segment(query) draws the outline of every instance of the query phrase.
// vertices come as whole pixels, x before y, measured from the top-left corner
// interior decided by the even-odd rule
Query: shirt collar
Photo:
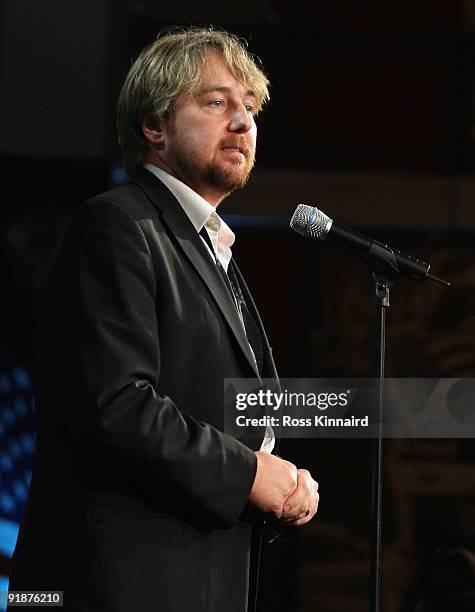
[[[176,198],[191,221],[197,232],[200,232],[203,227],[210,216],[214,213],[213,217],[217,218],[222,221],[216,212],[213,206],[188,186],[176,178],[160,168],[149,163],[144,163],[144,167],[161,180]]]

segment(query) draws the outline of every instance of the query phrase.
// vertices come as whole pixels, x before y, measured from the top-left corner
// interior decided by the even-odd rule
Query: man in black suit
[[[118,112],[119,137],[130,181],[92,199],[76,212],[55,253],[41,299],[37,455],[29,500],[14,556],[11,590],[64,590],[65,610],[121,612],[243,612],[247,610],[252,523],[269,517],[295,527],[310,521],[318,507],[318,486],[309,473],[270,453],[276,441],[270,428],[257,438],[241,441],[223,432],[223,379],[276,377],[270,349],[257,311],[230,253],[234,235],[216,213],[216,207],[229,193],[245,184],[254,163],[256,128],[254,117],[267,97],[267,79],[237,38],[206,28],[170,32],[142,51],[132,67],[121,91]]]

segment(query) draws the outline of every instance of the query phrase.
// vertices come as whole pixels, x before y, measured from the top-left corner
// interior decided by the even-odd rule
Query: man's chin
[[[244,167],[234,165],[231,167],[217,167],[209,168],[206,177],[209,184],[215,188],[227,193],[230,193],[245,186],[249,179],[252,168]]]

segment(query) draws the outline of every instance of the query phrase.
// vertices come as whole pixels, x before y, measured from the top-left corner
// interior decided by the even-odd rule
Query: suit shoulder
[[[120,235],[147,234],[147,227],[152,226],[156,228],[161,227],[161,218],[153,204],[140,197],[140,193],[133,193],[138,190],[133,185],[125,184],[94,196],[85,202],[75,211],[67,224],[62,236],[61,242],[75,240],[80,236],[82,240],[86,235],[89,239],[94,235]]]
[[[153,217],[157,217],[157,211],[151,203],[147,199],[143,197],[143,192],[135,185],[131,183],[126,183],[97,195],[88,200],[79,208],[77,212],[86,209],[96,214],[103,215],[110,215],[120,211],[128,215],[136,220]]]

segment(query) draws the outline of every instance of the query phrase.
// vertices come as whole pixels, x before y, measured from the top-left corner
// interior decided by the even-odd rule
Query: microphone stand
[[[373,302],[378,310],[378,371],[379,387],[377,436],[374,442],[372,473],[372,523],[371,582],[372,586],[371,605],[371,612],[379,612],[380,605],[382,496],[383,438],[384,379],[385,359],[385,313],[389,305],[389,292],[397,279],[401,274],[419,281],[428,279],[450,287],[450,283],[429,273],[430,266],[424,262],[389,247],[382,243],[362,235],[349,228],[334,225],[333,220],[316,208],[300,204],[294,212],[290,225],[298,233],[309,238],[326,239],[360,256],[364,253],[364,262],[372,274],[374,283]]]
[[[382,513],[383,461],[383,424],[385,360],[386,309],[390,307],[389,293],[399,274],[399,271],[394,253],[389,247],[374,242],[364,259],[365,264],[372,273],[373,279],[373,302],[377,309],[377,333],[378,339],[377,348],[378,390],[377,434],[373,444],[372,479],[371,522],[372,543],[371,550],[371,612],[379,612],[381,595],[381,537]]]

